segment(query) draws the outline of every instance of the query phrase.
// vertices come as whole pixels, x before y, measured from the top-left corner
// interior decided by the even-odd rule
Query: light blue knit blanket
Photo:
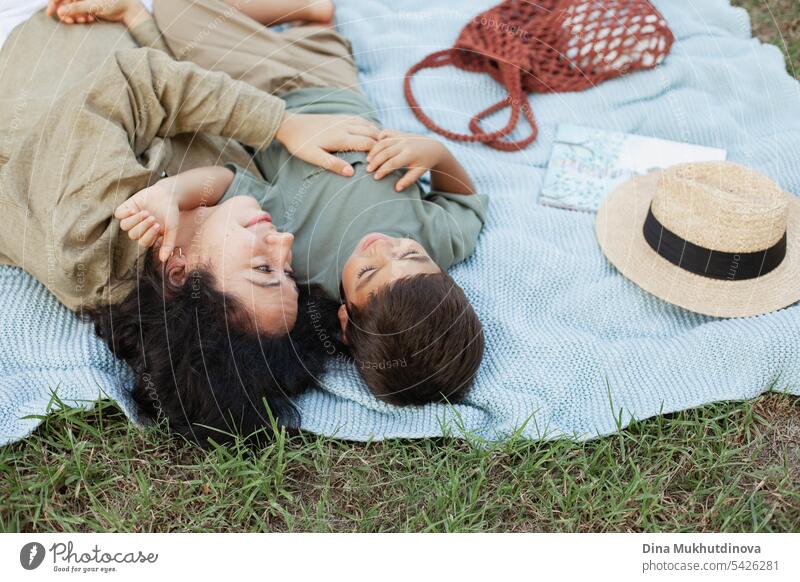
[[[494,440],[517,430],[533,438],[586,438],[609,433],[632,420],[721,400],[750,398],[770,388],[800,394],[800,305],[765,316],[739,320],[717,320],[684,311],[648,295],[619,275],[601,255],[593,234],[593,215],[542,207],[536,203],[557,123],[574,123],[724,148],[730,159],[762,170],[795,195],[800,194],[800,87],[785,71],[781,51],[751,38],[747,13],[721,0],[667,0],[656,2],[678,39],[664,65],[653,71],[635,73],[582,93],[535,95],[530,99],[541,130],[535,144],[514,155],[475,145],[450,144],[481,190],[492,197],[488,221],[473,257],[451,271],[470,297],[483,322],[487,341],[486,356],[474,389],[464,405],[398,409],[373,399],[352,369],[338,363],[325,379],[325,390],[311,392],[300,400],[304,428],[313,432],[356,440],[472,433]],[[66,404],[90,402],[104,392],[131,414],[130,373],[40,285],[18,269],[2,267],[0,279],[0,443],[27,435],[39,421],[22,416],[44,414],[53,390]],[[428,53],[451,45],[465,22],[497,0],[337,0],[339,29],[352,40],[364,87],[389,127],[416,132],[425,131],[408,109],[401,89],[405,70]],[[415,79],[415,92],[430,114],[447,127],[463,131],[470,116],[505,95],[490,78],[445,68],[422,72]]]

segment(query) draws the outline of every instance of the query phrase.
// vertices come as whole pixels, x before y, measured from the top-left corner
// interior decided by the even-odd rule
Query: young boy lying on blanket
[[[262,219],[295,236],[292,265],[295,278],[302,283],[319,284],[332,296],[342,298],[339,314],[342,335],[364,380],[377,398],[399,405],[462,400],[470,388],[484,352],[482,326],[461,288],[443,271],[471,255],[485,219],[486,196],[476,195],[468,174],[443,144],[433,139],[384,129],[370,152],[340,152],[337,156],[348,163],[348,177],[326,172],[295,157],[277,142],[254,154],[254,161],[263,177],[227,163],[229,184],[223,196],[206,204],[218,204],[239,195],[253,196],[268,213]],[[351,114],[378,123],[372,106],[358,88],[357,70],[348,41],[329,28],[303,25],[281,32],[271,30],[250,16],[267,23],[290,19],[304,9],[298,2],[247,2],[247,14],[235,11],[219,0],[156,0],[153,16],[174,54],[209,69],[227,72],[285,100],[287,114]],[[432,178],[432,191],[426,192],[418,181],[429,170]],[[126,221],[122,227],[141,236],[135,221]],[[216,23],[211,34],[201,34],[212,22]],[[305,2],[318,8],[320,1]]]

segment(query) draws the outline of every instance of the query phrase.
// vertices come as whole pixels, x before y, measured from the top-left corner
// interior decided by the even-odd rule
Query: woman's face
[[[272,335],[285,335],[294,327],[298,308],[298,289],[291,275],[292,244],[295,237],[290,233],[280,233],[272,223],[270,215],[262,210],[257,201],[249,196],[235,196],[219,205],[202,209],[205,213],[194,232],[190,246],[195,252],[199,263],[209,268],[221,287],[220,291],[233,296],[239,300],[253,316],[253,321],[260,332]]]
[[[371,295],[375,294],[379,289],[399,279],[416,275],[440,273],[441,270],[428,254],[422,245],[413,239],[392,237],[379,233],[370,233],[361,239],[343,267],[342,286],[347,303],[360,307],[366,303]]]

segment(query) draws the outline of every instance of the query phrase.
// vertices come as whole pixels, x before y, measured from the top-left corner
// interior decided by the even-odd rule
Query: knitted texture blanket
[[[632,420],[718,401],[750,398],[770,388],[800,394],[800,304],[760,318],[718,320],[685,311],[654,298],[623,278],[603,257],[594,239],[593,215],[539,206],[536,201],[558,123],[582,124],[728,149],[728,159],[760,169],[796,196],[800,190],[800,85],[786,73],[781,51],[751,38],[747,13],[721,0],[666,0],[654,2],[677,38],[666,61],[656,69],[628,75],[582,92],[530,96],[541,129],[537,141],[521,152],[505,153],[474,144],[449,143],[482,191],[491,196],[488,221],[473,257],[451,271],[469,295],[485,326],[487,351],[476,385],[465,404],[401,409],[375,401],[346,363],[336,363],[325,379],[325,389],[307,394],[299,402],[305,430],[356,440],[471,433],[494,440],[517,430],[532,438],[586,438],[611,433]],[[131,414],[129,372],[41,286],[19,269],[2,267],[0,279],[0,443],[27,435],[39,421],[25,416],[44,414],[54,391],[64,403],[87,406],[101,394],[115,399]],[[339,29],[352,40],[364,87],[388,127],[417,132],[426,131],[407,107],[401,86],[405,72],[428,53],[451,46],[466,22],[497,0],[408,0],[401,5],[391,0],[337,0]],[[447,127],[466,127],[471,115],[504,97],[504,89],[489,77],[448,67],[420,72],[414,79],[415,92]],[[486,120],[485,128],[500,127],[505,118]]]

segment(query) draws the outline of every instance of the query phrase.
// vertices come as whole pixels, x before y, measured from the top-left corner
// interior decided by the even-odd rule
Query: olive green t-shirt
[[[485,220],[488,198],[484,195],[466,195],[424,190],[419,182],[398,193],[394,190],[397,179],[404,174],[401,170],[376,181],[366,170],[366,152],[341,152],[337,154],[354,166],[354,176],[345,177],[309,164],[293,156],[275,140],[268,148],[255,154],[254,160],[266,181],[233,164],[225,165],[235,172],[235,178],[220,202],[237,194],[254,196],[271,216],[278,230],[292,232],[295,237],[292,266],[297,283],[320,284],[333,299],[339,297],[339,286],[343,267],[359,240],[368,233],[377,232],[391,236],[411,238],[422,244],[435,262],[444,270],[471,255]],[[295,91],[283,96],[287,111],[302,113],[357,115],[379,123],[370,104],[362,95],[349,90],[312,88]]]

